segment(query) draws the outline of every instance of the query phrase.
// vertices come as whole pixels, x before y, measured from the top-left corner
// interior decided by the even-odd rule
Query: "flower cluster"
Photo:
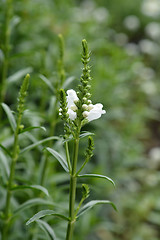
[[[103,105],[101,104],[102,103],[92,104],[90,91],[91,86],[90,83],[92,79],[90,75],[90,66],[88,65],[90,58],[90,53],[88,50],[88,48],[86,40],[82,40],[82,45],[83,49],[82,54],[82,58],[81,58],[83,65],[82,74],[80,78],[80,80],[81,84],[77,86],[79,87],[77,92],[72,89],[68,90],[67,90],[66,94],[62,88],[60,91],[60,105],[59,114],[61,117],[65,122],[65,130],[66,134],[77,132],[79,132],[82,126],[88,122],[95,120],[99,118],[104,114],[107,112],[103,109]]]
[[[101,117],[101,115],[106,113],[106,111],[102,109],[103,107],[104,106],[100,103],[98,103],[94,105],[92,104],[91,100],[88,100],[89,104],[83,104],[82,107],[82,114],[84,118],[88,120],[88,122],[95,120]],[[78,107],[77,109],[76,103],[78,103],[79,99],[77,96],[77,93],[72,89],[71,89],[67,91],[67,97],[66,95],[67,101],[67,106],[68,110],[67,113],[69,114],[69,118],[73,121],[77,118],[77,113]]]

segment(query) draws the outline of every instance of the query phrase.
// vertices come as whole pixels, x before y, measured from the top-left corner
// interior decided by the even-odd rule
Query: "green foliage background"
[[[17,97],[22,78],[29,72],[31,76],[29,91],[23,121],[25,126],[45,126],[47,131],[34,130],[29,137],[21,136],[21,149],[34,141],[33,137],[38,140],[49,136],[54,108],[55,96],[41,79],[39,74],[45,75],[54,85],[58,77],[58,68],[57,63],[59,55],[57,34],[61,33],[65,38],[65,50],[64,63],[67,78],[73,76],[73,81],[66,87],[75,89],[78,83],[81,72],[81,42],[83,38],[87,39],[91,53],[93,102],[101,102],[108,113],[101,118],[87,125],[84,129],[95,133],[95,145],[94,156],[87,166],[87,171],[91,173],[100,173],[111,177],[116,183],[116,188],[114,189],[104,181],[87,180],[91,187],[91,199],[110,199],[115,203],[118,209],[118,213],[113,211],[110,206],[103,206],[97,207],[84,215],[77,223],[75,233],[75,240],[89,239],[96,240],[156,240],[160,239],[160,223],[159,219],[160,203],[160,193],[159,189],[160,177],[159,173],[160,167],[160,128],[159,121],[160,97],[159,78],[160,74],[159,65],[160,61],[159,54],[159,48],[160,30],[154,30],[154,26],[160,26],[160,18],[157,12],[160,7],[155,9],[155,13],[146,10],[148,2],[159,4],[156,0],[152,2],[148,0],[138,1],[94,0],[96,1],[52,0],[13,0],[10,5],[11,10],[10,29],[11,29],[8,72],[7,77],[7,90],[5,100],[12,110],[16,110]],[[60,204],[62,212],[68,210],[68,179],[59,166],[51,157],[45,181],[45,186],[51,195],[49,200],[53,199],[53,208],[59,208]],[[37,184],[39,179],[42,150],[47,143],[33,151],[27,152],[20,158],[17,165],[16,182],[20,184],[24,183]],[[26,227],[24,222],[39,210],[47,206],[34,206],[19,213],[19,217],[15,218],[9,239],[47,239],[36,225]],[[5,113],[1,122],[0,141],[7,149],[12,149],[12,134]],[[36,191],[26,190],[22,192],[15,192],[12,204],[13,210],[29,199],[40,197],[45,198]],[[1,70],[3,66],[3,53],[5,10],[6,1],[1,0],[0,9],[0,22],[1,48],[0,52]],[[59,239],[64,239],[66,224],[61,221],[48,216],[47,221],[54,229]],[[1,173],[0,210],[4,209],[5,193],[5,172],[1,163]],[[63,126],[61,121],[57,120],[54,135],[63,134]],[[61,141],[56,141],[53,148],[64,154]],[[129,22],[128,16],[133,16],[137,19],[137,26],[132,29],[133,21]],[[81,142],[81,156],[86,143],[86,139]],[[1,158],[10,161],[1,148]],[[82,194],[78,190],[78,198]]]

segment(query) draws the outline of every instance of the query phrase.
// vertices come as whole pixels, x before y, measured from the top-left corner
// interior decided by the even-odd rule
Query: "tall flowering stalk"
[[[8,69],[8,62],[10,47],[10,22],[12,11],[12,0],[6,0],[5,7],[5,14],[4,31],[4,35],[2,47],[3,53],[3,61],[1,77],[0,86],[1,84],[0,91],[0,102],[2,103],[5,97],[6,89],[6,80]],[[0,106],[0,119],[1,117],[2,109]]]
[[[54,136],[55,129],[57,121],[57,117],[58,93],[59,90],[62,86],[64,82],[65,78],[64,61],[64,40],[62,35],[60,34],[58,35],[59,51],[59,56],[57,64],[57,72],[58,72],[57,76],[57,80],[55,84],[56,96],[55,96],[56,98],[54,106],[54,108],[50,121],[50,132],[49,136],[51,137]],[[48,153],[46,153],[45,156],[41,172],[40,177],[39,183],[43,186],[45,182],[45,177],[47,169],[48,163]],[[50,141],[49,143],[49,147],[51,147],[53,142],[54,141]]]
[[[90,67],[88,64],[90,59],[90,55],[87,44],[86,40],[82,40],[82,45],[83,49],[82,54],[83,72],[80,79],[81,83],[78,87],[78,91],[77,93],[72,89],[67,91],[67,97],[63,89],[60,90],[60,101],[61,105],[60,110],[60,114],[65,123],[65,139],[72,133],[74,140],[74,149],[72,163],[71,165],[69,158],[67,158],[68,166],[69,166],[70,180],[69,205],[69,218],[66,237],[66,240],[71,240],[73,235],[74,225],[76,221],[78,212],[84,200],[88,197],[89,193],[89,189],[87,185],[83,185],[84,192],[82,199],[79,204],[77,209],[75,209],[76,192],[76,188],[78,175],[92,156],[93,146],[94,145],[93,140],[91,136],[89,136],[88,141],[88,147],[85,156],[85,160],[80,169],[77,171],[78,152],[79,148],[80,133],[81,129],[86,123],[99,118],[106,112],[103,109],[102,111],[103,105],[99,103],[100,104],[93,105],[91,99],[90,89],[91,87],[90,83],[92,79],[90,75]],[[68,155],[68,152],[65,154]]]
[[[38,220],[43,217],[49,215],[57,216],[64,220],[68,222],[66,234],[66,240],[72,240],[73,236],[75,223],[79,217],[92,207],[98,204],[111,204],[115,210],[116,209],[115,205],[111,201],[105,200],[94,200],[87,203],[83,205],[83,202],[88,198],[89,194],[89,187],[86,183],[82,184],[82,197],[78,205],[76,203],[76,196],[77,180],[80,178],[86,178],[90,177],[95,178],[101,178],[106,180],[110,182],[114,185],[113,180],[109,177],[97,174],[80,174],[83,169],[88,162],[91,158],[93,154],[94,144],[93,139],[91,136],[92,134],[88,132],[82,133],[81,130],[84,125],[90,121],[95,120],[99,118],[106,113],[101,103],[93,104],[91,100],[91,96],[90,91],[91,85],[90,66],[88,65],[90,58],[90,51],[89,53],[86,40],[82,40],[82,56],[83,70],[80,80],[81,84],[77,86],[79,87],[77,92],[72,89],[68,90],[66,95],[64,89],[60,89],[59,94],[60,101],[60,105],[59,114],[64,122],[64,141],[66,153],[66,159],[53,149],[49,147],[45,149],[56,158],[64,169],[70,176],[69,199],[69,212],[67,217],[54,211],[49,209],[38,212],[33,217],[28,220],[27,225],[33,222]],[[84,160],[79,169],[77,169],[79,146],[80,139],[88,135],[88,145],[85,152]],[[70,156],[70,150],[68,146],[68,141],[73,140],[73,152],[72,159]],[[55,233],[52,235],[55,240]]]
[[[19,93],[18,104],[17,110],[18,112],[17,121],[15,125],[14,134],[14,143],[13,147],[12,160],[10,168],[10,173],[8,181],[7,189],[6,204],[4,214],[4,225],[2,235],[2,240],[7,240],[8,230],[10,222],[11,215],[10,211],[10,207],[12,194],[12,188],[14,183],[14,179],[16,163],[18,158],[19,152],[19,147],[18,136],[20,132],[23,127],[23,125],[21,125],[21,121],[24,110],[24,105],[25,99],[27,92],[29,81],[30,76],[27,74],[24,80]]]

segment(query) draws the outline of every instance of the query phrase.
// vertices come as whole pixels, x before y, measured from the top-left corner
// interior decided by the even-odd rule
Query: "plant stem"
[[[68,226],[67,231],[66,240],[72,240],[73,232],[74,228],[74,224],[76,220],[75,211],[75,206],[76,190],[76,186],[77,178],[76,174],[77,162],[78,157],[79,141],[79,137],[74,140],[74,150],[72,166],[72,171],[70,175],[70,186],[69,203],[69,217],[70,221],[68,222]]]
[[[3,51],[4,57],[2,69],[1,83],[0,98],[0,102],[2,103],[4,101],[6,89],[6,80],[8,68],[8,62],[9,50],[10,32],[9,24],[11,16],[12,4],[12,0],[7,0],[6,2],[5,11],[5,15],[4,32],[4,36]],[[0,107],[0,117],[1,119],[2,111],[2,107]]]
[[[69,169],[69,172],[71,172],[71,165],[69,151],[68,146],[68,142],[65,142],[65,145],[66,157]]]
[[[46,152],[45,157],[43,164],[42,169],[40,176],[40,180],[39,181],[40,185],[42,185],[43,187],[44,184],[46,172],[48,164],[48,159],[49,155],[48,152]],[[54,134],[56,123],[56,115],[57,111],[56,113],[57,108],[58,100],[56,97],[55,107],[54,111],[53,116],[51,119],[50,128],[50,136],[49,134],[50,138],[52,136],[54,136]],[[49,142],[49,147],[53,146],[52,145],[52,141]]]
[[[11,190],[13,183],[15,171],[16,160],[17,162],[19,152],[18,139],[19,127],[20,127],[22,115],[20,114],[19,114],[17,122],[17,126],[14,135],[14,141],[13,152],[11,165],[10,169],[9,182],[8,180],[7,190],[6,205],[4,215],[5,223],[3,229],[2,236],[2,240],[6,240],[7,238],[8,229],[10,220],[10,206],[12,194],[12,190]]]

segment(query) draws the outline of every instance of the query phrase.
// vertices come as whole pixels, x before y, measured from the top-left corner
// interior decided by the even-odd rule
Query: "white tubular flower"
[[[72,121],[76,119],[77,115],[77,113],[70,109],[69,108],[67,112],[69,115],[69,117]]]
[[[90,111],[84,112],[83,116],[86,117],[86,118],[89,122],[93,120],[95,120],[101,117],[101,115],[106,113],[106,111],[101,109],[103,108],[103,105],[100,103],[96,103],[98,104],[92,105],[90,107]]]
[[[67,91],[67,97],[66,95],[67,101],[67,105],[69,117],[72,121],[76,119],[77,115],[77,113],[75,111],[77,110],[77,106],[75,105],[75,101],[76,103],[79,99],[77,96],[76,92],[72,89],[71,89]]]
[[[70,110],[71,106],[76,106],[75,103],[75,102],[79,100],[76,93],[73,89],[71,89],[67,91],[67,95],[69,96],[66,96],[67,100],[67,104],[68,110],[69,108]]]

